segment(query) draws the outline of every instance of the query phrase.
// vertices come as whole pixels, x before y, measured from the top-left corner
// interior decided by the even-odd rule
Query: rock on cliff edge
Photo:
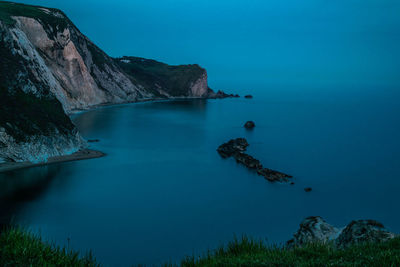
[[[318,216],[312,216],[303,220],[298,231],[294,234],[293,238],[287,242],[288,247],[301,246],[311,243],[325,243],[330,242],[339,248],[344,248],[350,245],[365,242],[382,242],[387,241],[396,237],[394,233],[389,232],[381,223],[373,220],[359,220],[353,221],[346,226],[341,228],[334,227],[326,222],[325,220]]]
[[[56,156],[75,152],[86,145],[68,116],[66,114],[75,109],[87,109],[96,105],[120,103],[152,98],[189,97],[207,97],[210,92],[207,83],[207,72],[197,65],[170,66],[156,61],[130,57],[116,59],[110,57],[81,33],[61,10],[6,2],[0,2],[0,152],[0,161],[41,161],[50,156]]]

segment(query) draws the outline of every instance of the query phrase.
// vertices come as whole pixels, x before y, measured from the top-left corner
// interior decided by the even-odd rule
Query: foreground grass
[[[90,254],[84,257],[80,257],[79,254],[70,250],[46,243],[40,237],[29,232],[27,232],[17,228],[10,228],[0,233],[0,266],[100,266]]]
[[[257,241],[244,237],[240,239],[236,238],[227,245],[200,257],[188,257],[181,262],[180,266],[186,267],[189,266],[400,266],[400,237],[384,243],[370,243],[355,245],[343,250],[339,250],[330,245],[316,244],[311,244],[303,248],[287,249],[279,247],[272,247],[261,241]],[[84,257],[80,257],[78,253],[46,243],[38,236],[17,228],[11,228],[0,233],[0,266],[100,266],[91,255]],[[176,266],[168,264],[164,266]]]
[[[267,246],[263,241],[255,241],[244,237],[241,239],[236,239],[228,244],[226,247],[222,247],[200,258],[189,257],[182,261],[181,266],[281,266],[400,266],[400,237],[384,243],[368,243],[359,245],[355,245],[344,250],[339,250],[330,245],[312,244],[302,248],[288,249]]]

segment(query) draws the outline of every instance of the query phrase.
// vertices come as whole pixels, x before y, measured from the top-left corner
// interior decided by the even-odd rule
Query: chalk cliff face
[[[76,109],[87,109],[96,105],[128,102],[152,98],[189,97],[206,97],[214,92],[208,88],[206,71],[198,65],[171,66],[156,61],[133,57],[111,58],[80,32],[61,10],[4,2],[0,2],[0,105],[0,161],[42,161],[48,157],[75,152],[86,145],[66,114]]]

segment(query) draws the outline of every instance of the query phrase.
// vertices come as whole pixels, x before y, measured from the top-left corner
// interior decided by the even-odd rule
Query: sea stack
[[[255,127],[255,123],[252,121],[247,121],[244,125],[245,128],[251,130],[249,129],[253,129]]]

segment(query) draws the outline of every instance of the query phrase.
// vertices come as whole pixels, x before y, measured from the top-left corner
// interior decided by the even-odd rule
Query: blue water
[[[0,223],[13,221],[40,232],[46,238],[82,251],[91,249],[100,261],[108,265],[125,266],[136,263],[156,264],[211,249],[239,235],[244,234],[278,243],[289,239],[303,218],[310,215],[321,215],[332,224],[343,225],[354,219],[369,218],[379,220],[392,231],[400,232],[400,215],[398,211],[398,194],[400,190],[400,106],[398,102],[400,98],[400,2],[395,0],[336,1],[302,0],[222,0],[218,1],[152,0],[95,0],[21,0],[20,2],[56,7],[63,9],[81,31],[112,56],[132,55],[157,59],[171,64],[198,63],[207,69],[210,87],[234,93],[255,95],[253,100],[241,99],[178,101],[134,104],[104,108],[74,116],[74,121],[85,138],[101,140],[91,146],[108,154],[105,158],[47,166],[0,175]],[[222,143],[237,137],[246,137],[250,144],[248,151],[266,166],[294,175],[295,185],[272,184],[229,159],[221,159],[215,150]],[[242,127],[247,120],[254,120],[257,128],[249,132]],[[313,192],[305,193],[303,187],[313,187]]]
[[[46,238],[82,251],[91,249],[100,261],[113,266],[141,263],[154,264],[181,259],[185,255],[204,252],[232,239],[234,235],[244,234],[278,243],[288,240],[305,216],[320,215],[334,225],[344,225],[353,219],[372,218],[380,221],[392,231],[400,232],[400,216],[398,212],[398,193],[400,189],[400,159],[399,120],[400,108],[397,102],[399,95],[397,88],[325,88],[317,94],[312,90],[285,87],[253,90],[254,99],[189,100],[133,104],[104,108],[76,115],[73,119],[85,138],[101,139],[99,143],[93,143],[92,147],[108,154],[104,158],[60,164],[20,171],[1,176],[1,193],[3,197],[3,220],[10,219],[41,233]],[[215,149],[222,143],[236,137],[244,137],[251,143],[247,151],[260,160],[264,165],[293,175],[295,185],[270,183],[230,159],[221,159]],[[257,123],[254,131],[246,131],[242,126],[249,118]],[[313,187],[313,192],[304,192],[303,187]]]

